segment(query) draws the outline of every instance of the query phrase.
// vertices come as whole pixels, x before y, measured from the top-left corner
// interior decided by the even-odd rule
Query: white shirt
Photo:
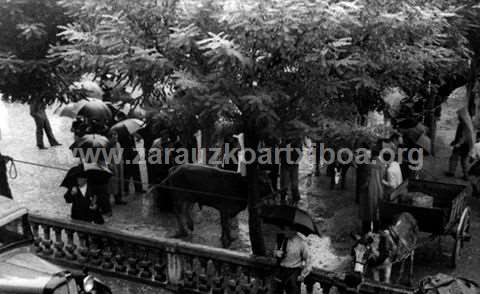
[[[81,186],[80,185],[79,189],[81,193],[84,197],[86,196],[87,186],[87,184],[85,184]]]
[[[396,161],[392,161],[387,168],[386,173],[386,183],[389,187],[394,189],[398,187],[403,181],[403,179],[400,166],[398,162]]]
[[[298,232],[295,236],[283,242],[287,242],[286,247],[285,254],[283,258],[280,263],[281,267],[292,268],[302,268],[302,274],[305,278],[311,270],[311,257],[309,253],[308,245],[306,243],[306,238]]]

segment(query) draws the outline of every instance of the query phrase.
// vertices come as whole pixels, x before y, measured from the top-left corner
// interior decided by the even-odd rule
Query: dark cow
[[[384,230],[377,233],[370,232],[362,237],[355,235],[356,243],[352,250],[352,254],[354,267],[354,271],[364,275],[367,267],[372,270],[375,281],[380,281],[379,271],[384,270],[384,282],[390,283],[392,264],[399,262],[401,265],[399,275],[396,282],[398,283],[402,277],[406,260],[410,257],[409,283],[412,283],[414,253],[417,243],[419,231],[417,223],[414,217],[408,213],[402,213],[394,219],[393,225]]]
[[[183,237],[188,235],[187,228],[193,231],[192,209],[194,204],[198,203],[200,207],[204,205],[212,207],[219,211],[221,217],[222,235],[222,243],[224,247],[228,247],[232,240],[229,229],[230,225],[230,220],[247,207],[248,187],[246,177],[242,177],[239,173],[205,165],[195,164],[185,164],[171,168],[168,176],[161,184],[172,188],[173,189],[161,188],[159,192],[159,197],[169,197],[173,203],[173,209],[178,221],[178,231],[175,237]],[[273,192],[269,177],[265,174],[261,173],[259,180],[259,194],[261,198],[272,194]],[[189,191],[197,191],[200,193],[194,193]],[[222,195],[224,198],[215,195]]]

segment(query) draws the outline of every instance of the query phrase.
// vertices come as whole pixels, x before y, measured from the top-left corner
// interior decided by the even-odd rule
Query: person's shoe
[[[126,205],[127,203],[128,202],[121,200],[115,201],[115,204],[118,205]]]
[[[42,150],[46,150],[48,148],[44,146],[38,146],[37,145],[38,149]]]
[[[51,147],[61,146],[62,144],[58,142],[54,142],[56,143],[51,144]]]
[[[446,173],[445,171],[445,176],[450,177],[454,177],[455,176],[454,173],[447,171]]]

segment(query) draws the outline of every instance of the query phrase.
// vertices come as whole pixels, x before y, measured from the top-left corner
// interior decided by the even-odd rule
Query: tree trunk
[[[266,255],[266,251],[263,236],[262,223],[257,210],[256,206],[259,202],[258,171],[258,165],[256,161],[247,165],[248,197],[249,228],[250,240],[253,254],[256,255],[262,256]],[[259,142],[258,138],[249,134],[245,134],[245,145],[246,149],[256,150]]]
[[[430,95],[427,99],[426,105],[425,107],[427,111],[425,117],[424,121],[428,129],[428,134],[431,140],[431,155],[434,156],[435,154],[435,147],[436,125],[436,120],[434,108],[436,105],[436,96],[434,95]]]

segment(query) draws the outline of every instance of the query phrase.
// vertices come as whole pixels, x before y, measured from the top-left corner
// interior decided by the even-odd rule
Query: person
[[[127,203],[122,199],[123,195],[123,166],[121,163],[121,147],[118,141],[118,134],[116,131],[112,131],[109,133],[110,137],[110,141],[111,145],[109,150],[114,153],[114,160],[120,160],[119,162],[113,161],[115,162],[109,162],[108,165],[109,168],[112,172],[112,176],[109,181],[109,194],[115,199],[115,204],[120,205],[124,205]]]
[[[362,232],[366,233],[372,230],[377,230],[379,225],[378,201],[383,197],[384,191],[382,181],[385,174],[385,166],[383,161],[379,157],[381,149],[380,145],[378,144],[372,149],[372,160],[369,165],[368,188],[368,192],[360,198],[360,218],[362,222]]]
[[[341,160],[337,159],[332,163],[327,166],[327,175],[331,178],[330,183],[330,189],[334,189],[336,184],[340,184],[341,190],[345,189],[346,185],[346,175],[347,177],[348,170],[351,164],[347,162],[346,154],[342,152],[341,156],[342,156]]]
[[[280,185],[282,192],[282,202],[286,202],[286,198],[289,191],[290,193],[292,204],[296,204],[300,200],[299,185],[299,162],[301,158],[302,143],[300,139],[285,139],[282,145],[283,150],[279,151],[280,167]]]
[[[383,154],[383,160],[387,163],[386,166],[385,178],[381,180],[384,186],[385,194],[386,195],[395,189],[402,184],[403,180],[400,164],[396,160],[390,153],[387,152]]]
[[[89,222],[93,222],[97,224],[103,224],[104,220],[98,209],[97,201],[97,197],[91,190],[87,182],[87,177],[85,172],[79,171],[75,176],[74,182],[69,186],[67,191],[64,196],[65,202],[72,204],[71,211],[71,218],[75,220],[79,220]],[[83,170],[83,166],[78,168]]]
[[[468,162],[470,149],[468,141],[469,131],[468,127],[465,121],[459,113],[459,124],[458,124],[454,140],[450,144],[453,148],[452,153],[449,160],[449,169],[445,174],[450,177],[454,177],[457,167],[459,160],[461,165],[463,173],[463,179],[468,180]]]
[[[134,187],[135,192],[143,193],[144,192],[142,185],[139,163],[138,164],[139,158],[138,152],[136,149],[136,136],[127,134],[119,136],[119,142],[123,149],[123,157],[124,183],[124,191],[128,192],[130,184],[130,179],[133,179]]]
[[[11,190],[9,186],[7,172],[7,168],[6,166],[9,161],[13,163],[13,159],[9,156],[3,155],[0,152],[0,195],[3,196],[13,199],[12,195]]]
[[[262,164],[260,166],[261,169],[267,171],[273,188],[274,190],[278,190],[278,184],[280,164],[277,162],[275,162],[275,157],[276,151],[278,147],[278,143],[275,138],[272,136],[264,140],[264,146],[265,150],[261,151],[261,154],[265,154],[265,156],[269,156],[267,154],[269,151],[270,155],[271,162]]]
[[[312,265],[311,258],[305,236],[297,232],[292,228],[287,226],[282,235],[277,236],[278,246],[274,253],[278,263],[279,267],[274,274],[273,293],[277,294],[281,294],[285,293],[290,294],[301,294],[301,284],[311,271]]]
[[[47,115],[45,111],[46,105],[43,99],[36,99],[30,102],[30,113],[34,120],[36,125],[36,141],[38,149],[46,149],[43,140],[43,132],[45,131],[50,144],[53,147],[61,145],[56,139],[51,128]]]
[[[480,132],[477,132],[476,136],[477,142],[474,144],[473,149],[473,153],[471,157],[471,161],[472,163],[469,169],[468,173],[469,177],[472,187],[472,196],[476,197],[480,197]]]
[[[368,162],[369,162],[371,155],[370,145],[366,142],[360,142],[359,149],[355,154],[356,159],[353,164],[356,171],[356,182],[355,201],[357,204],[360,203],[360,198],[365,197],[364,195],[368,194],[368,186],[369,166]]]

